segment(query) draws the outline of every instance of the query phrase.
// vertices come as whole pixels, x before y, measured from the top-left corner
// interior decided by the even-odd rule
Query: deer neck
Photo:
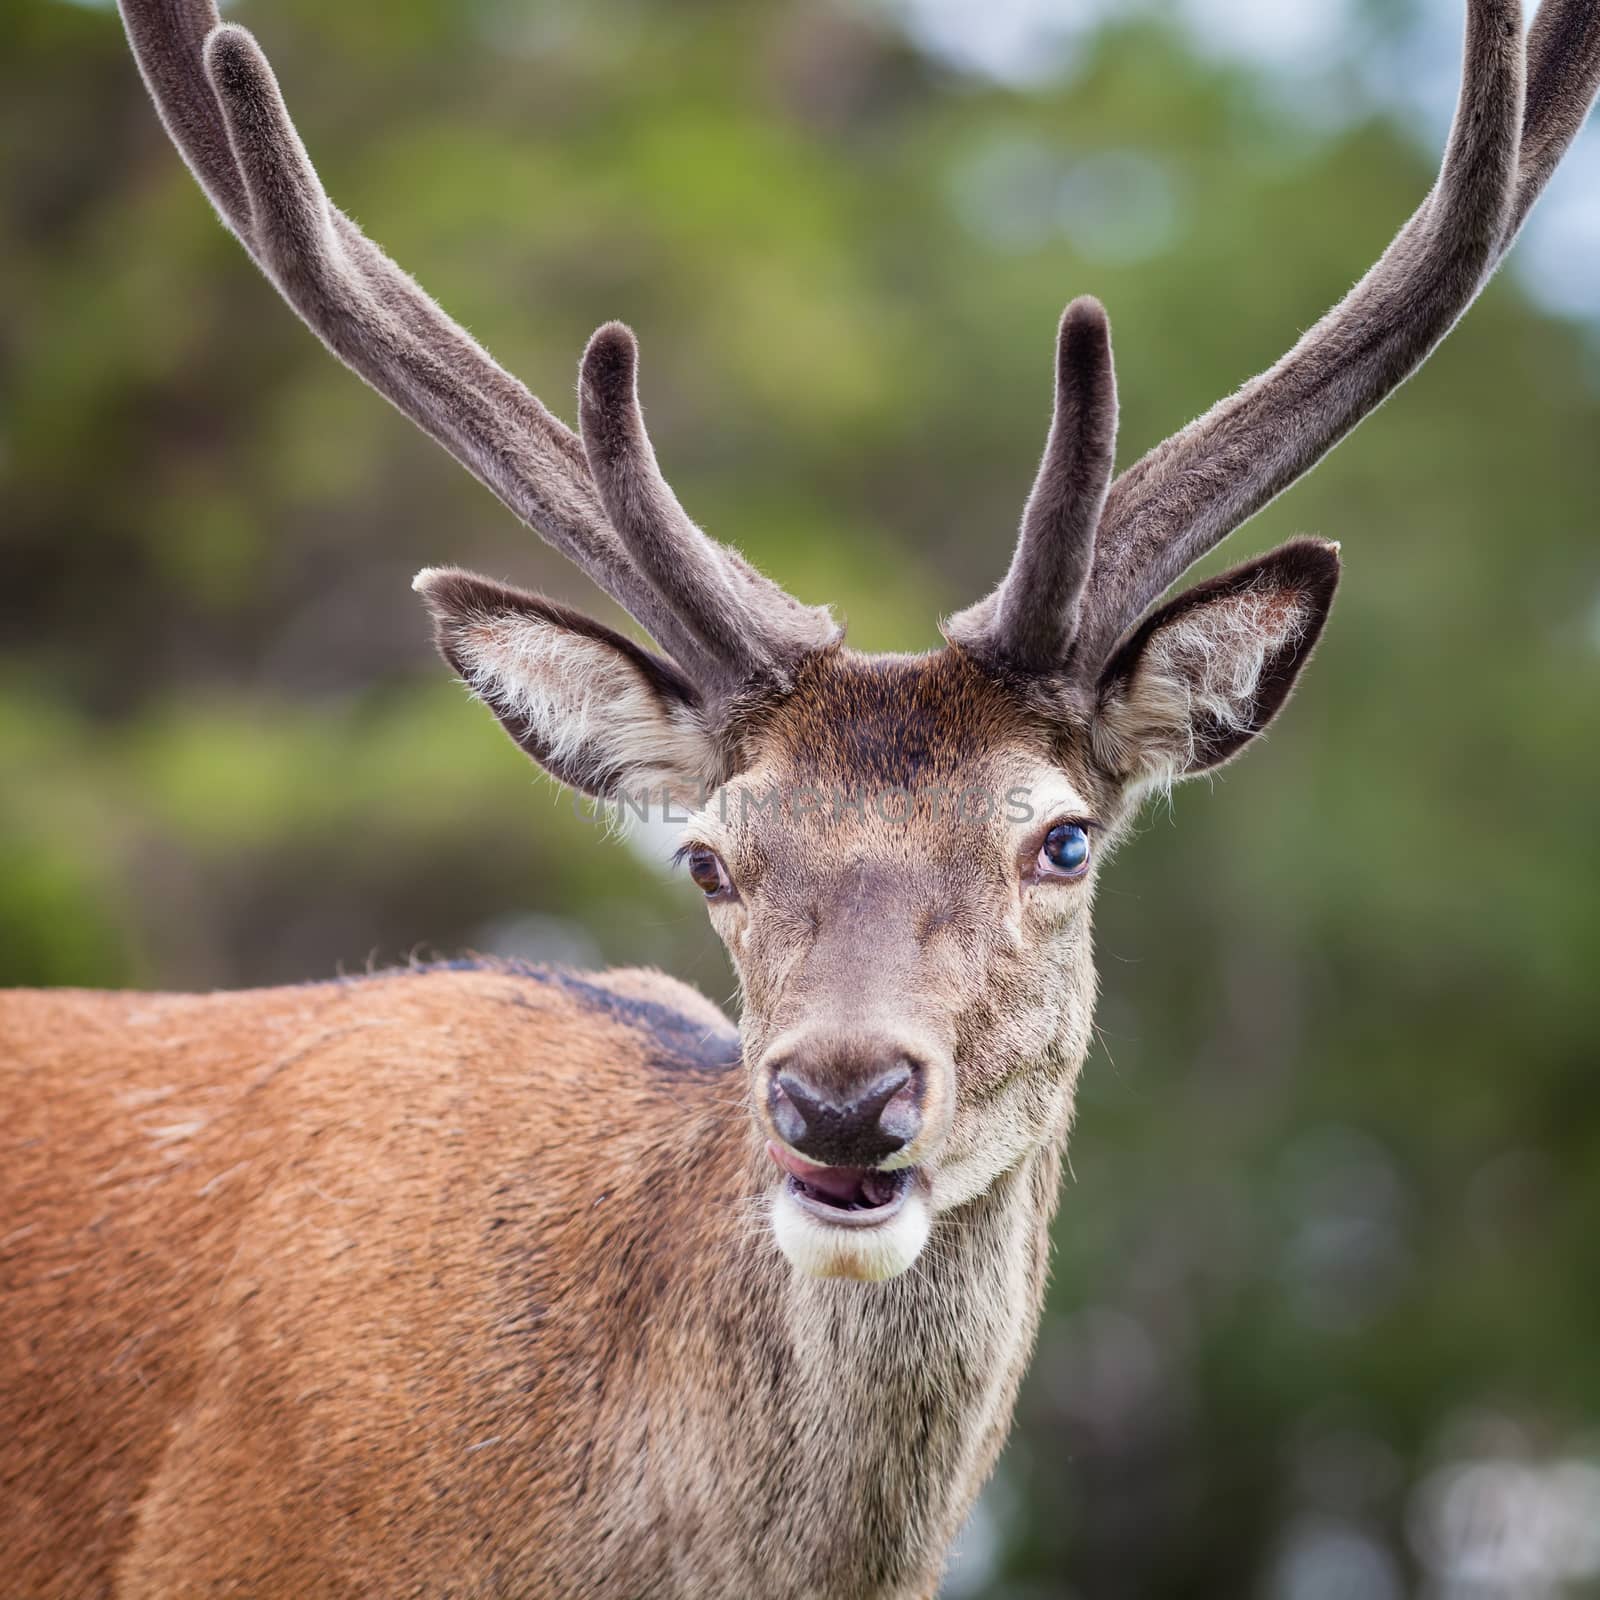
[[[961,1479],[973,1468],[986,1473],[993,1454],[985,1433],[1004,1429],[1040,1316],[1061,1162],[1060,1149],[1054,1143],[1032,1152],[975,1199],[937,1219],[927,1247],[912,1269],[882,1284],[807,1278],[778,1263],[785,1280],[782,1303],[799,1384],[858,1438],[880,1438],[885,1455],[905,1444],[908,1426],[931,1455]]]
[[[1037,1331],[1062,1159],[1058,1142],[1036,1149],[973,1201],[938,1218],[928,1245],[912,1270],[881,1284],[801,1276],[760,1236],[729,1252],[725,1280],[704,1304],[707,1320],[722,1328],[742,1322],[734,1376],[727,1361],[705,1367],[696,1409],[707,1430],[738,1430],[739,1444],[723,1444],[740,1469],[738,1482],[762,1484],[763,1494],[742,1506],[727,1546],[752,1554],[750,1570],[722,1575],[731,1592],[900,1595],[929,1592],[949,1548],[1000,1451]],[[771,1165],[758,1155],[747,1172],[755,1195],[770,1185]],[[862,1588],[867,1572],[882,1576],[879,1588]],[[707,1509],[697,1505],[689,1518],[699,1524]],[[730,1379],[740,1396],[730,1414]]]
[[[589,1426],[600,1445],[577,1488],[595,1534],[596,1568],[565,1570],[562,1581],[595,1595],[761,1594],[771,1600],[918,1596],[931,1593],[952,1540],[999,1453],[1038,1325],[1061,1161],[1058,1138],[1036,1147],[977,1198],[937,1218],[928,1246],[910,1270],[881,1284],[817,1279],[797,1273],[774,1244],[763,1210],[776,1174],[749,1119],[728,1115],[725,1101],[697,1119],[672,1151],[635,1169],[636,1189],[614,1220],[632,1219],[605,1251],[635,1262],[671,1263],[662,1273],[631,1272],[603,1284],[605,1326],[631,1331],[592,1350],[583,1394],[566,1397],[579,1410],[595,1405]],[[725,1204],[686,1206],[680,1174],[690,1164],[699,1172],[698,1195],[718,1191]]]

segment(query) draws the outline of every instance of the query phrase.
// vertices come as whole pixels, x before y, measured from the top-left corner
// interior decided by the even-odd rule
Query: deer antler
[[[1121,636],[1185,569],[1297,479],[1414,372],[1484,286],[1585,119],[1600,82],[1600,5],[1594,0],[1544,0],[1523,49],[1518,0],[1468,0],[1461,95],[1436,186],[1369,273],[1284,358],[1107,484],[1115,429],[1115,397],[1105,316],[1094,301],[1077,301],[1062,322],[1055,421],[1010,570],[998,591],[950,621],[950,639],[983,658],[1018,671],[1095,675]],[[120,0],[131,44],[167,129],[222,217],[276,287],[326,344],[624,607],[673,655],[704,696],[725,700],[753,678],[781,679],[803,657],[840,637],[825,609],[802,606],[693,524],[662,480],[637,406],[633,336],[616,324],[600,330],[584,358],[580,441],[328,201],[284,107],[269,66],[248,32],[219,24],[213,0]]]
[[[1432,191],[1368,274],[1275,365],[1120,473],[1099,507],[1103,487],[1086,477],[1073,515],[1057,515],[1054,538],[1066,546],[1047,569],[1028,549],[1042,537],[1034,511],[1051,472],[1064,412],[1059,397],[1051,450],[1031,500],[1015,560],[1001,591],[951,621],[950,638],[989,657],[1093,680],[1119,639],[1182,572],[1307,471],[1418,368],[1484,286],[1584,121],[1600,83],[1600,5],[1594,0],[1545,0],[1533,23],[1524,57],[1519,0],[1468,0],[1462,84],[1442,167]],[[1014,586],[1036,584],[1032,610],[1049,609],[1058,637],[1053,661],[1044,662],[1019,619]]]
[[[1529,30],[1525,82],[1525,112],[1520,144],[1517,188],[1501,252],[1508,250],[1545,185],[1584,124],[1600,85],[1600,7],[1592,0],[1544,0]]]
[[[1484,286],[1588,112],[1600,80],[1600,7],[1591,0],[1545,0],[1532,27],[1524,120],[1524,56],[1518,0],[1469,0],[1461,93],[1437,185],[1374,267],[1278,364],[1160,445],[1115,480],[1097,534],[1085,624],[1074,660],[1092,673],[1123,632],[1186,568],[1303,474],[1417,369]]]
[[[1086,296],[1071,303],[1063,316],[1058,336],[1054,413],[1045,453],[1025,510],[1017,547],[1005,579],[993,594],[946,622],[945,637],[980,658],[1025,674],[1052,672],[1065,659],[1078,627],[1081,600],[1089,574],[1096,527],[1102,512],[1113,472],[1117,405],[1108,320],[1100,302]]]
[[[442,445],[518,516],[582,569],[669,651],[705,696],[726,699],[752,678],[782,676],[801,655],[829,646],[839,635],[825,609],[805,608],[691,523],[660,479],[632,391],[632,355],[626,385],[585,382],[585,431],[604,459],[596,471],[581,440],[453,321],[328,199],[288,115],[266,57],[245,29],[220,25],[213,0],[121,0],[122,17],[143,76],[167,130],[221,216],[290,305],[334,353]],[[598,335],[589,353],[629,348],[632,336],[612,327]]]

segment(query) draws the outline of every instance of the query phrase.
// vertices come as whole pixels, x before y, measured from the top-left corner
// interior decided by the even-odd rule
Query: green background
[[[1229,543],[1234,560],[1304,530],[1343,540],[1347,575],[1325,642],[1290,712],[1244,763],[1154,809],[1107,879],[1098,910],[1103,1040],[1085,1073],[1049,1308],[1012,1443],[951,1573],[950,1594],[995,1596],[1562,1596],[1600,1593],[1600,828],[1599,360],[1589,327],[1549,315],[1514,276],[1501,278],[1420,377],[1320,470]],[[1116,328],[1124,463],[1272,359],[1364,270],[1431,180],[1402,73],[1387,103],[1368,81],[1417,19],[1401,6],[1356,6],[1357,42],[1285,75],[1157,4],[1081,24],[999,81],[929,47],[929,16],[985,34],[983,7],[693,0],[252,0],[229,13],[259,31],[331,193],[508,365],[569,418],[577,352],[596,323],[620,315],[637,328],[656,448],[688,507],[804,599],[833,601],[858,648],[917,649],[1002,570],[1047,423],[1052,330],[1068,297],[1098,292]],[[45,0],[9,0],[0,37],[0,983],[203,987],[285,982],[466,947],[589,962],[654,962],[725,999],[731,980],[691,886],[584,823],[436,663],[408,578],[422,564],[453,561],[604,610],[580,578],[311,340],[217,224],[154,120],[111,12]],[[1457,22],[1448,15],[1429,71],[1455,71]]]

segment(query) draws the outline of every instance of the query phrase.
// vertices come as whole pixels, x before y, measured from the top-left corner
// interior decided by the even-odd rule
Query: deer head
[[[602,800],[651,794],[691,808],[682,855],[740,975],[753,1142],[765,1145],[775,1236],[796,1267],[815,1274],[885,1278],[914,1262],[936,1217],[966,1204],[1068,1125],[1094,998],[1089,912],[1099,870],[1145,794],[1234,758],[1279,712],[1319,637],[1339,578],[1337,545],[1301,539],[1156,604],[1187,567],[1300,476],[1418,367],[1485,284],[1584,118],[1600,75],[1600,15],[1589,0],[1546,0],[1524,45],[1518,0],[1469,0],[1461,96],[1437,183],[1374,267],[1281,361],[1113,478],[1116,402],[1107,318],[1095,300],[1074,301],[1059,326],[1052,425],[1009,569],[996,591],[945,623],[946,648],[922,657],[874,657],[848,650],[826,609],[803,606],[694,524],[662,479],[640,415],[634,336],[618,323],[600,329],[582,358],[577,435],[496,364],[327,200],[253,38],[218,21],[209,0],[122,0],[130,39],[169,130],[222,216],[285,298],[334,352],[415,421],[637,619],[662,654],[552,602],[452,569],[417,577],[445,658],[531,757],[564,783]]]

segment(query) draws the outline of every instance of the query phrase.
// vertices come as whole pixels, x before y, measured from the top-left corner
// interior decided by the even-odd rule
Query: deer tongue
[[[860,1197],[868,1168],[820,1166],[807,1162],[773,1141],[767,1143],[768,1153],[780,1168],[803,1183],[810,1189],[841,1204],[846,1204]]]

